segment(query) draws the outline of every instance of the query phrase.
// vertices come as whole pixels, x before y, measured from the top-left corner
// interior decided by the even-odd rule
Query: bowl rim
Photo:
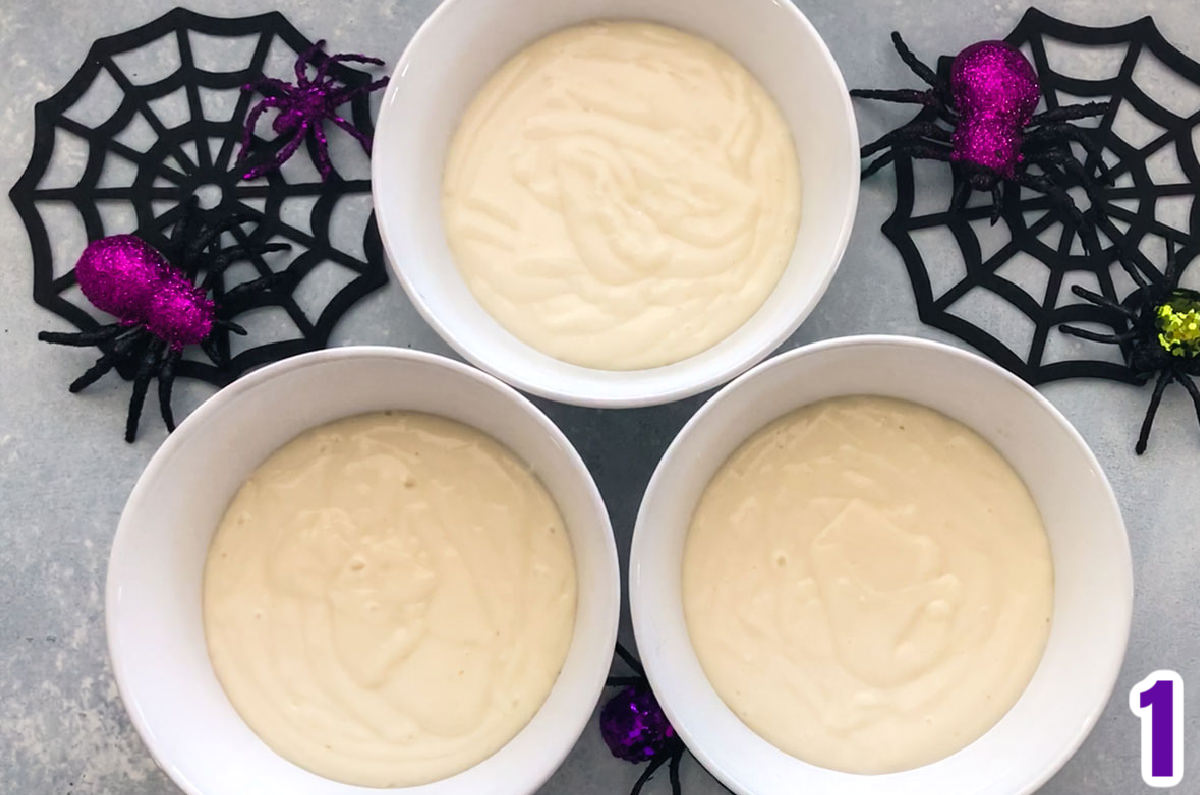
[[[1021,391],[1052,418],[1095,471],[1105,500],[1105,511],[1113,516],[1119,532],[1116,552],[1123,576],[1113,586],[1118,612],[1113,623],[1113,654],[1100,665],[1104,684],[1074,732],[1044,768],[1029,777],[1017,795],[1030,795],[1043,785],[1073,757],[1098,722],[1112,696],[1127,652],[1131,629],[1134,592],[1133,564],[1127,529],[1113,489],[1096,456],[1077,429],[1041,392],[1004,368],[976,353],[926,338],[896,334],[860,334],[835,337],[817,341],[780,354],[746,372],[718,391],[685,423],[662,456],[645,489],[632,535],[627,573],[631,621],[635,638],[648,636],[644,584],[653,574],[640,568],[645,538],[652,530],[645,526],[645,506],[661,487],[666,465],[680,456],[696,425],[702,422],[746,382],[774,368],[786,367],[799,358],[841,348],[876,346],[920,349],[983,368]],[[691,752],[706,770],[738,795],[756,795],[740,783],[696,740],[692,723],[679,723],[676,705],[663,700],[659,704]],[[652,687],[660,676],[660,652],[649,642],[643,647],[639,644],[641,659]]]
[[[156,737],[141,709],[133,707],[138,701],[127,664],[131,650],[123,648],[118,629],[121,583],[112,577],[116,561],[135,552],[128,540],[130,519],[154,480],[194,432],[192,431],[220,412],[228,401],[281,375],[323,363],[358,358],[415,362],[440,367],[499,391],[511,399],[561,448],[574,469],[585,476],[590,510],[598,518],[603,550],[595,565],[605,571],[605,580],[612,584],[605,599],[606,624],[593,629],[606,635],[606,646],[615,647],[618,635],[622,594],[619,559],[607,507],[581,455],[559,427],[524,395],[496,377],[442,355],[422,351],[377,345],[352,345],[302,353],[249,372],[213,394],[183,419],[153,454],[128,495],[114,533],[105,570],[104,601],[106,653],[122,706],[156,765],[187,795],[207,795],[188,779],[173,761],[163,756]],[[549,762],[538,765],[536,774],[529,781],[530,793],[545,783],[565,761],[594,713],[594,704],[591,710],[564,724],[561,736],[571,741],[545,757]],[[585,686],[596,693],[591,701],[598,703],[604,691],[609,665],[605,663]],[[409,787],[366,789],[328,778],[329,783],[354,791],[386,793],[408,791]],[[422,789],[451,780],[452,776],[417,786]],[[499,749],[477,765],[504,751],[507,743]]]
[[[599,397],[586,391],[557,387],[553,377],[539,380],[515,374],[506,364],[482,357],[454,330],[458,322],[438,316],[392,252],[398,246],[390,240],[387,203],[381,200],[381,184],[388,179],[379,158],[372,158],[371,173],[372,197],[386,261],[417,312],[454,351],[472,365],[525,392],[566,404],[591,408],[625,409],[660,405],[683,399],[727,382],[763,361],[797,330],[824,296],[844,257],[856,219],[861,181],[856,177],[850,182],[846,210],[835,238],[831,260],[803,305],[797,304],[791,318],[755,347],[745,346],[747,350],[730,364],[671,388],[632,390],[626,394]],[[832,73],[849,134],[843,144],[843,155],[856,166],[860,160],[857,119],[843,73],[823,37],[795,3],[759,0],[782,10],[814,44],[816,51]],[[376,122],[376,134],[392,125],[398,112],[395,97],[431,28],[438,25],[454,5],[472,0],[441,0],[432,13],[423,21],[405,47],[389,79]],[[571,365],[586,373],[624,373],[636,379],[636,374],[657,372],[666,368],[683,366],[721,344],[729,336],[692,356],[657,368],[617,371]],[[519,339],[520,348],[541,356],[547,356]],[[738,329],[742,328],[765,304],[779,284]],[[742,59],[730,53],[740,64]]]

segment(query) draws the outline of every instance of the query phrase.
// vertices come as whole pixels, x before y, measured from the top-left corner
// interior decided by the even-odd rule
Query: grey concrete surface
[[[126,446],[119,437],[129,385],[110,377],[74,397],[64,387],[91,362],[87,352],[52,348],[36,341],[36,331],[65,324],[32,303],[30,257],[26,235],[8,201],[0,201],[0,453],[0,792],[15,795],[82,793],[161,795],[177,791],[151,760],[121,706],[105,654],[103,580],[110,540],[126,495],[164,435],[151,406],[139,441]],[[1164,401],[1150,451],[1139,459],[1132,448],[1149,390],[1103,382],[1077,381],[1051,384],[1043,391],[1079,429],[1101,460],[1118,494],[1132,539],[1137,589],[1131,644],[1115,692],[1097,727],[1075,757],[1041,790],[1044,795],[1125,795],[1149,791],[1139,776],[1139,725],[1126,706],[1130,686],[1156,668],[1176,668],[1188,684],[1186,738],[1189,754],[1200,750],[1200,546],[1196,518],[1200,513],[1200,429],[1181,389],[1171,389]],[[69,0],[5,0],[0,5],[0,136],[0,184],[7,189],[22,171],[32,148],[32,104],[56,91],[79,66],[92,39],[137,26],[171,7],[168,0],[80,3]],[[798,0],[840,63],[850,86],[907,86],[915,83],[891,52],[886,34],[898,28],[926,59],[1008,31],[1027,6],[1003,0]],[[839,273],[823,301],[786,347],[841,334],[891,332],[949,339],[918,321],[902,260],[878,230],[894,201],[891,178],[885,173],[864,186],[854,235]],[[673,405],[639,411],[603,412],[539,403],[578,445],[609,504],[624,561],[639,497],[658,456],[705,395]],[[307,36],[329,38],[331,51],[367,51],[395,63],[406,41],[435,5],[435,0],[364,0],[358,3],[305,0],[194,0],[193,9],[215,14],[238,15],[280,7]],[[418,317],[394,283],[359,305],[335,332],[335,344],[381,343],[447,353],[447,348]],[[1173,43],[1200,60],[1200,15],[1188,0],[1048,0],[1040,7],[1069,20],[1108,25],[1152,13]],[[548,794],[626,793],[640,770],[610,758],[593,722],[566,763],[542,791]],[[859,123],[865,139],[903,121],[904,110],[860,104]],[[693,760],[684,765],[684,789],[691,795],[722,791]],[[181,415],[212,392],[203,386],[183,384],[176,408]],[[1144,78],[1171,96],[1188,97],[1162,73]],[[1191,770],[1177,791],[1200,793],[1200,770]],[[667,781],[658,779],[645,792],[666,793]],[[952,256],[948,247],[934,241],[933,256]],[[632,642],[626,616],[621,637]]]

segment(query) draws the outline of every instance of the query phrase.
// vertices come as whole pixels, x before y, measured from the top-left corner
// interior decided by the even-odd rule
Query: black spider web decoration
[[[263,74],[271,54],[290,51],[292,59],[313,44],[279,12],[239,18],[217,18],[177,8],[144,26],[94,42],[82,67],[58,93],[34,106],[35,130],[32,160],[9,194],[27,230],[33,254],[33,295],[35,302],[86,332],[100,326],[83,295],[69,295],[75,284],[73,254],[56,257],[50,236],[63,234],[44,217],[56,206],[76,209],[88,241],[118,233],[134,233],[159,249],[167,245],[166,235],[188,199],[208,189],[219,190],[220,201],[205,210],[214,218],[245,215],[250,229],[234,228],[232,238],[241,245],[286,241],[292,250],[273,256],[288,263],[272,269],[262,255],[252,258],[254,277],[287,270],[296,289],[264,293],[246,312],[272,306],[283,309],[296,334],[249,347],[231,356],[229,331],[213,330],[225,364],[185,357],[176,374],[221,386],[257,366],[326,346],[333,327],[353,303],[387,283],[380,237],[370,205],[370,181],[366,178],[298,178],[294,157],[284,168],[252,182],[241,182],[234,161],[246,114],[256,96],[239,88]],[[217,71],[198,65],[195,49],[201,38],[232,44],[251,44],[248,62]],[[64,135],[87,148],[81,176],[72,184],[53,184],[52,165]],[[121,99],[103,121],[87,125],[76,118],[100,80],[114,82]],[[144,50],[179,65],[164,76],[145,83],[121,64],[121,57]],[[342,281],[346,282],[310,314],[297,295],[307,281]],[[354,124],[365,133],[373,134],[369,97],[360,95],[347,104]],[[310,203],[306,230],[284,220],[281,210],[289,200]],[[371,75],[334,63],[328,72],[347,86],[365,85]],[[187,118],[174,124],[159,108],[162,101],[182,91]],[[115,228],[103,218],[114,208],[132,213],[137,228]],[[214,112],[205,100],[222,92],[237,97],[231,112]],[[127,141],[129,130],[139,125],[152,131],[152,143],[141,147]],[[361,229],[361,245],[334,244],[346,224]],[[281,146],[254,135],[252,158]],[[234,282],[223,275],[214,281],[213,296],[217,301]],[[362,218],[346,218],[355,197],[362,197]],[[117,368],[125,379],[133,377],[130,363]],[[133,176],[113,185],[113,170]],[[337,229],[331,239],[331,221],[337,216]]]
[[[1080,276],[1091,279],[1093,288],[1109,299],[1120,301],[1134,288],[1121,271],[1119,256],[1123,255],[1152,282],[1162,280],[1163,238],[1176,244],[1183,267],[1200,252],[1195,233],[1200,229],[1200,167],[1192,134],[1200,123],[1200,104],[1189,114],[1178,114],[1149,96],[1138,84],[1136,74],[1140,62],[1153,59],[1180,80],[1200,88],[1200,66],[1166,41],[1150,17],[1107,29],[1066,23],[1031,7],[1005,40],[1028,53],[1037,71],[1046,110],[1079,101],[1112,101],[1093,134],[1102,147],[1114,182],[1099,184],[1084,215],[1091,223],[1108,221],[1110,233],[1098,232],[1099,251],[1088,255],[1078,239],[1080,233],[1048,197],[1005,184],[1002,219],[1011,234],[997,249],[985,255],[979,232],[988,225],[989,205],[976,203],[960,213],[945,211],[914,215],[916,182],[912,158],[900,153],[895,159],[897,198],[895,210],[882,226],[883,233],[900,251],[910,276],[921,321],[959,337],[1032,384],[1073,377],[1100,377],[1137,384],[1139,378],[1124,363],[1087,357],[1098,349],[1088,343],[1072,342],[1072,355],[1051,361],[1046,350],[1061,323],[1112,325],[1112,314],[1071,296],[1070,283]],[[959,302],[980,289],[1022,314],[1034,328],[1027,350],[1006,344]],[[1101,78],[1071,76],[1052,67],[1047,52],[1048,41],[1120,53],[1115,75]],[[945,283],[945,258],[924,258],[915,239],[922,230],[947,229],[961,255],[964,273],[946,289],[935,293],[933,282]],[[1044,290],[1030,290],[998,271],[1018,257],[1033,258],[1047,270]],[[1160,131],[1144,141],[1129,141],[1113,127],[1123,108],[1134,111]],[[1173,226],[1157,217],[1160,199],[1192,198],[1186,223]],[[1150,161],[1173,151],[1183,178],[1160,182],[1151,172]],[[942,57],[937,68],[945,76],[953,59]],[[932,119],[934,113],[924,109],[918,117]],[[1096,163],[1085,158],[1089,172]]]

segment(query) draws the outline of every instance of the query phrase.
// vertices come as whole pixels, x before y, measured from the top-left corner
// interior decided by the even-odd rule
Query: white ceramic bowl
[[[768,0],[445,0],[420,28],[400,59],[383,100],[374,141],[372,184],[379,229],[394,271],[420,313],[456,351],[472,363],[529,392],[571,404],[617,408],[665,403],[722,383],[768,355],[795,330],[820,298],[840,261],[854,221],[860,165],[856,124],[843,78],[820,36],[790,1]],[[479,305],[461,277],[446,241],[441,212],[441,187],[446,149],[466,106],[486,80],[522,47],[559,28],[599,18],[632,18],[660,22],[702,36],[725,48],[752,72],[774,98],[790,126],[797,149],[802,191],[802,217],[793,256],[777,287],[757,313],[736,332],[709,350],[669,366],[637,371],[603,371],[569,364],[540,353],[508,332]]]
[[[630,600],[638,650],[659,701],[686,743],[705,767],[737,793],[763,795],[786,792],[832,795],[1014,795],[1035,791],[1076,751],[1107,703],[1126,648],[1132,607],[1132,573],[1128,541],[1116,501],[1100,466],[1078,433],[1039,393],[999,367],[975,355],[929,341],[897,336],[865,336],[827,340],[772,359],[723,389],[698,412],[674,440],[651,479],[637,519],[630,560]],[[996,447],[1024,479],[1042,515],[1053,557],[1055,585],[1052,625],[1044,657],[1020,700],[991,730],[959,752],[934,764],[905,772],[875,776],[853,775],[812,766],[780,751],[746,727],[720,699],[707,680],[689,641],[680,595],[683,547],[694,506],[714,472],[745,439],[770,421],[822,398],[850,394],[879,394],[906,399],[933,408],[973,428]]]
[[[607,676],[619,617],[620,581],[616,553],[606,509],[582,461],[562,433],[521,395],[490,376],[441,357],[387,348],[337,348],[292,358],[252,373],[223,389],[192,413],[157,451],[129,497],[113,542],[106,590],[108,643],[115,677],[130,717],[158,764],[188,795],[245,795],[249,793],[335,795],[401,792],[411,795],[510,795],[533,792],[562,762],[591,715]],[[569,530],[577,573],[578,601],[573,639],[562,670],[546,702],[522,731],[492,757],[451,778],[412,788],[385,790],[349,786],[317,776],[279,757],[243,723],[227,699],[209,663],[202,621],[202,574],[211,537],[230,499],[245,479],[271,452],[304,430],[349,415],[389,408],[433,413],[474,426],[497,439],[530,465],[556,500]]]

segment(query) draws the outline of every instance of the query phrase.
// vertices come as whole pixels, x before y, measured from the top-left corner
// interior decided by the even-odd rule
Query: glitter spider
[[[1076,285],[1072,289],[1076,295],[1110,312],[1115,331],[1109,334],[1063,324],[1060,331],[1091,341],[1118,345],[1128,366],[1142,385],[1158,374],[1135,448],[1140,456],[1146,449],[1151,428],[1166,386],[1173,381],[1184,387],[1191,397],[1200,422],[1200,389],[1192,378],[1200,375],[1200,292],[1178,287],[1182,269],[1178,263],[1172,243],[1168,239],[1166,269],[1160,280],[1147,281],[1137,269],[1121,262],[1138,287],[1120,304]]]
[[[242,91],[257,91],[265,97],[251,109],[246,118],[237,161],[240,165],[246,160],[257,121],[267,110],[274,108],[279,112],[272,124],[273,129],[285,143],[265,161],[248,169],[241,177],[245,180],[252,180],[280,167],[310,135],[315,143],[315,160],[322,180],[328,179],[333,173],[324,126],[327,119],[354,137],[369,155],[372,147],[371,137],[357,129],[352,123],[337,113],[338,107],[359,95],[372,92],[388,85],[387,77],[359,86],[342,86],[327,72],[334,64],[350,62],[383,66],[382,60],[357,54],[340,54],[329,56],[323,55],[324,40],[320,40],[298,56],[294,68],[297,83],[293,85],[279,79],[263,77],[242,87]],[[308,71],[320,54],[321,60],[312,79],[308,78]]]
[[[915,57],[897,31],[890,35],[903,62],[931,88],[925,89],[856,89],[849,92],[856,97],[922,105],[931,110],[936,120],[924,115],[862,147],[863,158],[883,152],[863,169],[862,178],[869,177],[901,153],[916,157],[950,162],[956,183],[951,207],[961,211],[973,190],[992,193],[992,224],[1001,213],[1001,184],[1008,182],[1049,195],[1082,228],[1085,219],[1066,189],[1077,183],[1089,187],[1095,184],[1089,170],[1071,151],[1072,142],[1080,144],[1095,163],[1100,177],[1107,179],[1107,171],[1098,146],[1086,129],[1074,126],[1070,121],[1103,115],[1110,105],[1104,102],[1065,105],[1034,115],[1041,91],[1035,69],[1018,49],[1002,41],[981,41],[965,48],[952,60],[947,81]],[[1031,173],[1027,168],[1036,164],[1042,173]]]
[[[229,319],[249,307],[253,297],[293,278],[285,271],[245,282],[224,293],[217,302],[208,296],[216,278],[233,262],[291,248],[286,244],[240,245],[220,249],[221,234],[249,219],[231,215],[212,223],[197,216],[194,196],[171,230],[167,255],[134,235],[115,235],[90,242],[75,265],[75,277],[86,298],[97,308],[116,317],[117,321],[87,332],[39,332],[38,339],[52,344],[79,347],[99,346],[104,354],[83,374],[68,386],[72,393],[79,392],[117,366],[136,363],[125,431],[125,441],[134,441],[150,380],[157,378],[161,416],[169,432],[175,429],[171,398],[176,367],[186,346],[197,345],[218,365],[223,359],[212,332],[219,327],[243,335],[245,330]],[[202,269],[208,273],[199,286],[194,284],[193,275]]]
[[[602,709],[599,719],[602,736],[615,757],[636,764],[649,763],[632,788],[630,795],[638,795],[656,771],[665,764],[668,768],[673,795],[681,795],[680,764],[687,749],[661,709],[651,689],[643,668],[631,653],[618,643],[615,652],[635,674],[630,676],[611,676],[606,683],[610,686],[621,686],[622,690],[610,699]]]

